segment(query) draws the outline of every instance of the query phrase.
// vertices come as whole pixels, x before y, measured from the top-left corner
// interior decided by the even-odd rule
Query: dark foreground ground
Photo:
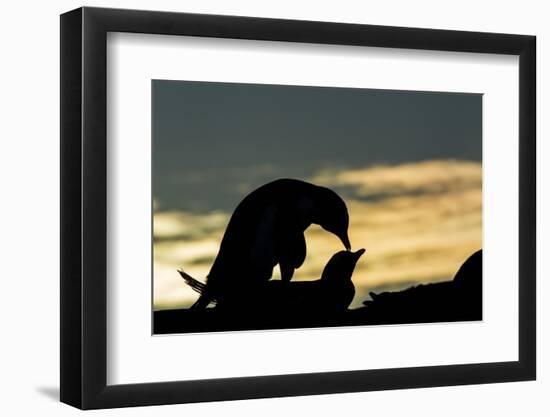
[[[284,309],[270,314],[249,311],[231,312],[218,310],[214,308],[199,311],[186,309],[168,310],[154,312],[154,334],[187,333],[246,330],[284,329],[389,324],[400,324],[442,322],[475,321],[482,319],[482,254],[479,250],[463,264],[452,281],[417,286],[398,292],[371,293],[371,300],[365,301],[364,307],[325,315],[318,311],[313,312],[289,313],[285,316]]]

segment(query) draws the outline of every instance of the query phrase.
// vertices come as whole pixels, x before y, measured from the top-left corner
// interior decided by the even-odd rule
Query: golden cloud
[[[464,188],[481,188],[481,164],[476,162],[450,160],[446,161],[437,160],[414,163],[401,164],[397,166],[382,165],[369,168],[339,171],[325,171],[311,179],[313,183],[330,187],[339,186],[355,186],[358,196],[397,195],[416,193],[440,193],[450,189],[455,191]]]

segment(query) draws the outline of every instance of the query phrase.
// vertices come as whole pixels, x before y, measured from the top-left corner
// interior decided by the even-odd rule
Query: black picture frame
[[[60,311],[61,327],[61,401],[82,409],[89,409],[335,393],[533,380],[536,376],[536,147],[535,139],[536,73],[536,38],[531,36],[304,21],[83,7],[61,15],[61,307]],[[122,32],[313,43],[517,55],[519,62],[519,361],[334,372],[115,385],[107,385],[107,275],[106,271],[107,217],[107,180],[106,41],[108,32]]]

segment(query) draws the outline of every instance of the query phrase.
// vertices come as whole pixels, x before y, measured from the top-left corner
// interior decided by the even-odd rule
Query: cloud
[[[480,163],[450,160],[446,161],[430,161],[360,169],[323,171],[308,180],[317,184],[328,186],[339,192],[346,201],[350,214],[350,239],[354,249],[365,247],[367,251],[358,264],[353,279],[357,290],[353,305],[358,307],[370,291],[382,288],[400,289],[415,283],[431,282],[451,279],[462,262],[482,245],[482,168]],[[159,212],[154,213],[154,303],[156,309],[182,307],[188,307],[197,297],[186,285],[177,273],[177,268],[182,268],[198,279],[204,279],[215,257],[230,213],[216,212],[193,214],[181,211]],[[295,280],[318,279],[325,264],[335,252],[343,249],[340,240],[313,224],[306,231],[308,253],[304,266],[295,272]],[[280,277],[277,268],[273,277]]]
[[[154,237],[157,241],[170,239],[191,240],[200,239],[211,234],[216,232],[225,227],[229,219],[229,215],[220,211],[216,211],[200,215],[178,211],[167,211],[165,212],[155,212],[154,217]]]
[[[396,165],[383,165],[367,168],[335,171],[331,170],[324,171],[310,179],[314,183],[331,187],[352,187],[355,197],[388,197],[427,194],[435,194],[444,193],[448,190],[455,192],[465,189],[479,189],[481,185],[481,164],[476,162],[448,160],[436,160]]]

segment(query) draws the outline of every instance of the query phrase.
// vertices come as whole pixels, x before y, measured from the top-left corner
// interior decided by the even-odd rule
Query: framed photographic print
[[[61,401],[85,409],[529,380],[536,376],[535,257],[535,38],[530,36],[241,17],[92,8],[81,8],[61,15]]]

